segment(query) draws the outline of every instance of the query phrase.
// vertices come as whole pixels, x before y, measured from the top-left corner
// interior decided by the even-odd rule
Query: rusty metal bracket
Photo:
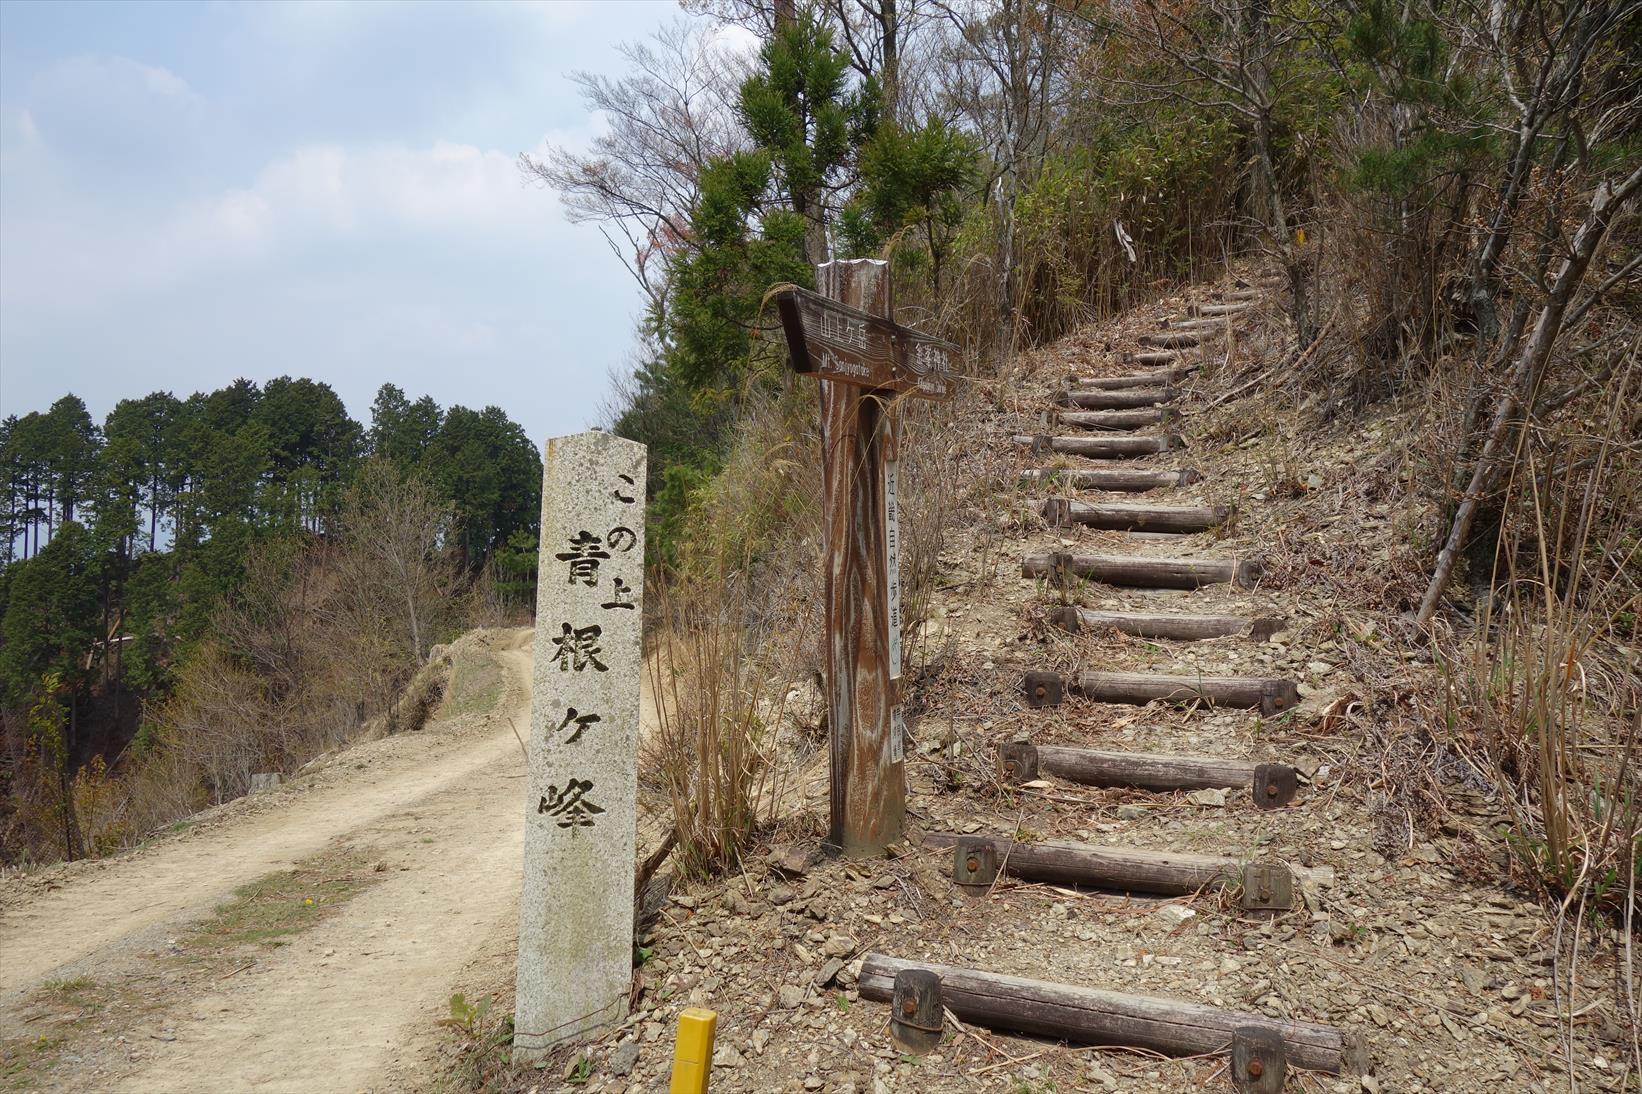
[[[1027,782],[1037,779],[1039,773],[1038,754],[1035,745],[1027,741],[1006,741],[999,747],[999,765],[1006,780],[1017,783]]]
[[[1245,911],[1270,912],[1288,911],[1293,907],[1293,882],[1291,873],[1286,866],[1256,863],[1250,863],[1243,866],[1241,906]]]
[[[1231,1049],[1231,1078],[1236,1089],[1244,1094],[1281,1094],[1286,1078],[1286,1056],[1284,1042],[1277,1032],[1267,1027],[1250,1025],[1234,1028]]]
[[[1000,867],[996,845],[990,840],[978,837],[960,837],[954,847],[953,866],[953,880],[955,884],[972,892],[986,890],[996,881]]]
[[[1059,706],[1064,696],[1064,683],[1061,675],[1051,672],[1035,671],[1026,673],[1024,679],[1024,692],[1028,706],[1034,708]]]
[[[891,1035],[896,1046],[903,1051],[914,1054],[925,1054],[939,1045],[944,1028],[944,1012],[940,978],[935,972],[922,969],[904,969],[896,974],[891,1001]]]
[[[1282,808],[1296,797],[1298,788],[1297,772],[1293,767],[1283,764],[1262,763],[1256,766],[1253,778],[1252,790],[1253,800],[1257,808],[1266,809]]]

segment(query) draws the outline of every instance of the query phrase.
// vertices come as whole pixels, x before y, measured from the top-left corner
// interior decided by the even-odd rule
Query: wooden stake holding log
[[[1107,787],[1129,787],[1158,792],[1203,789],[1250,789],[1253,805],[1263,809],[1281,808],[1297,794],[1297,774],[1292,766],[1198,756],[1093,750],[1013,741],[1000,746],[1000,764],[1007,779],[1025,783],[1046,774],[1084,785]]]
[[[1061,628],[1070,632],[1111,630],[1142,638],[1193,641],[1225,637],[1248,637],[1257,641],[1265,641],[1286,627],[1286,620],[1276,617],[1261,617],[1108,611],[1066,606],[1057,610],[1052,617]]]
[[[1195,589],[1218,583],[1231,583],[1242,588],[1251,588],[1263,573],[1263,563],[1253,559],[1230,560],[1167,558],[1137,556],[1104,556],[1045,552],[1027,554],[1023,560],[1023,577],[1053,577],[1059,569],[1069,574],[1110,585],[1147,588]]]
[[[1034,454],[1059,453],[1097,459],[1124,459],[1164,452],[1184,447],[1181,438],[1173,433],[1156,436],[1083,436],[1017,435],[1012,438],[1016,445],[1030,448]]]
[[[1072,692],[1094,701],[1142,705],[1157,701],[1176,703],[1204,702],[1216,706],[1260,710],[1263,715],[1271,716],[1298,705],[1299,697],[1295,680],[1275,678],[1202,676],[1084,671],[1064,679],[1055,673],[1029,672],[1025,674],[1025,692],[1029,706],[1051,706],[1059,703],[1049,701],[1050,696]]]
[[[1227,506],[1172,506],[1105,503],[1093,504],[1062,498],[1049,498],[1040,504],[1039,511],[1050,526],[1061,527],[1076,525],[1108,530],[1122,530],[1185,534],[1200,532],[1217,527],[1228,520],[1233,510]]]
[[[1055,416],[1056,424],[1087,429],[1124,431],[1159,425],[1176,420],[1179,416],[1177,411],[1165,406],[1124,410],[1098,411],[1077,410],[1058,412]]]
[[[1165,387],[1153,389],[1060,391],[1054,398],[1057,406],[1097,410],[1118,410],[1147,408],[1172,401],[1175,396],[1173,389]]]
[[[1181,1001],[1106,991],[925,962],[914,962],[872,952],[864,960],[858,982],[861,997],[880,1003],[892,999],[898,974],[911,969],[927,970],[940,978],[943,1004],[961,1021],[1082,1044],[1132,1046],[1175,1056],[1193,1056],[1228,1052],[1236,1032],[1256,1027],[1269,1030],[1282,1040],[1287,1061],[1298,1067],[1335,1074],[1360,1072],[1367,1063],[1358,1040],[1333,1026],[1279,1019]]]
[[[1185,487],[1204,481],[1201,472],[1191,469],[1167,471],[1112,469],[1073,470],[1069,469],[1040,469],[1021,472],[1022,485],[1060,485],[1072,488],[1116,492],[1143,492],[1159,488]]]
[[[1172,895],[1194,893],[1207,887],[1236,887],[1241,884],[1244,863],[1237,858],[1186,853],[1143,851],[1127,847],[1107,846],[1059,840],[1020,842],[1007,837],[961,836],[951,833],[931,832],[924,835],[924,847],[945,849],[957,846],[961,838],[971,850],[980,840],[992,843],[1002,873],[1024,880],[1122,891]]]

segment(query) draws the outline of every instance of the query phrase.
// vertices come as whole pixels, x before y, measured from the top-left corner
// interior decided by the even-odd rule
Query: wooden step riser
[[[1057,610],[1052,618],[1059,627],[1072,633],[1112,631],[1146,639],[1196,641],[1230,637],[1242,637],[1264,642],[1287,626],[1282,618],[1212,615],[1166,614],[1102,611],[1067,605]]]
[[[1299,705],[1296,682],[1285,679],[1245,677],[1174,676],[1162,674],[1083,671],[1065,678],[1051,672],[1027,672],[1022,688],[1030,707],[1057,706],[1066,694],[1076,694],[1093,701],[1140,706],[1159,701],[1177,704],[1199,703],[1236,709],[1257,709],[1266,716],[1274,716]]]
[[[1153,388],[1166,387],[1183,379],[1191,373],[1187,369],[1171,369],[1111,377],[1086,377],[1075,375],[1068,377],[1068,386],[1075,390],[1126,390],[1138,388]]]
[[[964,1023],[1016,1031],[1056,1041],[1141,1048],[1172,1056],[1224,1055],[1238,1037],[1261,1031],[1282,1044],[1282,1056],[1295,1067],[1335,1074],[1366,1070],[1367,1053],[1358,1039],[1330,1026],[1279,1019],[1165,998],[1134,995],[1048,982],[871,953],[864,959],[859,978],[859,992],[867,1001],[890,1002],[898,973],[922,972],[939,978],[942,1007]]]
[[[1151,408],[1172,401],[1177,393],[1171,388],[1155,389],[1137,389],[1130,391],[1065,391],[1057,393],[1055,401],[1058,406],[1079,408],[1087,410],[1127,410]]]
[[[1253,588],[1264,571],[1263,563],[1254,559],[1230,560],[1154,558],[1041,552],[1027,554],[1023,560],[1023,577],[1044,577],[1060,581],[1064,578],[1077,577],[1110,585],[1126,587],[1192,590],[1215,584],[1229,583],[1241,588]]]
[[[1177,420],[1179,412],[1165,406],[1144,409],[1112,411],[1062,411],[1054,414],[1054,423],[1059,426],[1093,430],[1130,431],[1164,424]]]
[[[1076,525],[1105,530],[1190,534],[1206,531],[1224,524],[1231,515],[1231,508],[1224,506],[1129,506],[1093,504],[1059,498],[1049,498],[1040,503],[1039,512],[1052,527],[1070,527]]]
[[[1011,741],[1000,746],[999,767],[1006,781],[1023,784],[1047,775],[1084,785],[1113,788],[1132,788],[1161,793],[1202,789],[1250,789],[1252,803],[1263,810],[1283,807],[1296,796],[1298,779],[1295,769],[1287,765],[1179,755],[1094,750]]]
[[[1016,436],[1013,443],[1028,448],[1035,456],[1050,453],[1079,456],[1095,459],[1129,459],[1166,452],[1184,447],[1177,435],[1168,434],[1160,436],[1130,437],[1033,436]]]
[[[1041,469],[1021,472],[1020,482],[1024,486],[1057,486],[1072,489],[1135,493],[1161,489],[1185,487],[1202,482],[1204,478],[1200,472],[1189,468],[1177,471],[1079,470]]]
[[[1054,840],[1023,843],[1004,837],[970,837],[993,843],[1004,872],[1020,879],[1054,884],[1087,885],[1123,891],[1173,895],[1195,892],[1206,887],[1223,887],[1239,885],[1244,862],[1238,858],[1181,853],[1154,852]],[[924,834],[924,846],[939,848],[956,846],[960,837],[950,833],[933,832]]]
[[[1201,368],[1201,362],[1184,362],[1180,353],[1171,349],[1133,352],[1124,352],[1121,357],[1125,361],[1138,364],[1169,365],[1190,370]]]
[[[1150,333],[1140,336],[1139,340],[1143,345],[1160,348],[1190,348],[1200,345],[1200,338],[1195,334],[1183,332],[1175,333],[1168,332],[1164,333]]]

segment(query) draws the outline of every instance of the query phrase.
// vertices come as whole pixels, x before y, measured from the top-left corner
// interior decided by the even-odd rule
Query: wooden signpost
[[[826,262],[817,268],[818,293],[791,287],[775,295],[795,371],[820,379],[824,509],[826,528],[826,664],[831,773],[829,846],[849,855],[875,855],[901,837],[905,810],[905,727],[898,696],[901,671],[898,514],[899,397],[947,398],[951,395],[958,347],[894,323],[888,266],[881,259]]]

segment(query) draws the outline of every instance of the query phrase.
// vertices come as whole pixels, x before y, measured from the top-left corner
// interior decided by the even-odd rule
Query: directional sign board
[[[781,291],[775,296],[795,371],[867,388],[882,389],[928,398],[945,399],[952,395],[953,366],[962,351],[955,345],[795,286]]]

